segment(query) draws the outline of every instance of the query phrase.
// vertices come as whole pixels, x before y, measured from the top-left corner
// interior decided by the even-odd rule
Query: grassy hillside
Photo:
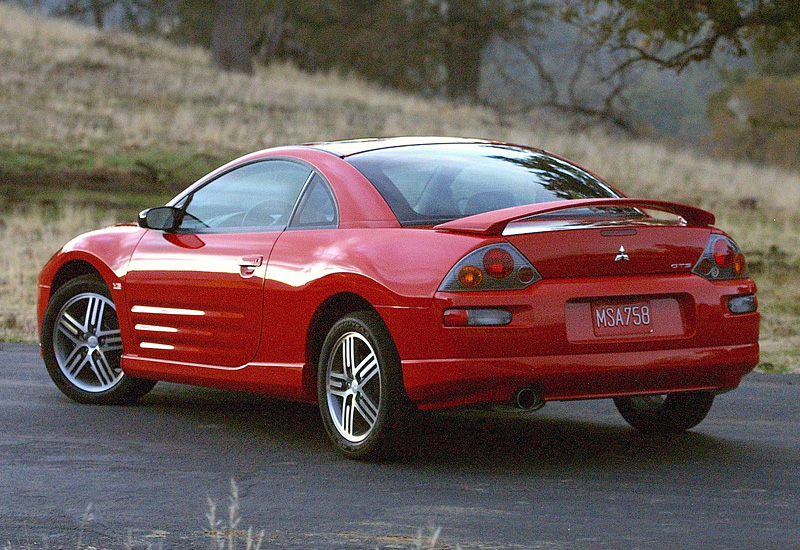
[[[563,154],[601,174],[631,196],[678,200],[710,209],[748,254],[760,291],[763,360],[767,368],[799,370],[800,339],[800,173],[713,160],[687,150],[674,150],[658,144],[629,141],[595,132],[580,134],[546,126],[535,118],[501,120],[489,110],[400,94],[351,78],[333,74],[306,75],[285,64],[258,68],[253,76],[230,75],[210,69],[207,52],[142,37],[97,32],[68,22],[35,17],[0,3],[0,258],[0,339],[34,340],[33,299],[34,271],[72,234],[116,219],[126,220],[145,205],[159,203],[205,171],[244,152],[279,144],[373,136],[412,135],[450,135],[491,138],[534,145]]]

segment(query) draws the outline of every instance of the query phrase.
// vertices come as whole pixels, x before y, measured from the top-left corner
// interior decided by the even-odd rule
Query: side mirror
[[[165,231],[175,231],[177,224],[179,209],[169,206],[161,206],[144,210],[139,214],[138,221],[139,226],[143,228]]]

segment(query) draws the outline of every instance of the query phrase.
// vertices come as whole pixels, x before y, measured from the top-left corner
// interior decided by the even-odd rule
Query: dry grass
[[[800,337],[795,327],[800,325],[800,199],[800,173],[712,159],[695,152],[610,136],[601,132],[573,133],[532,118],[501,120],[490,110],[401,94],[350,77],[333,74],[305,75],[287,64],[258,68],[253,76],[230,75],[210,69],[207,52],[196,48],[181,48],[160,40],[99,32],[64,21],[36,18],[5,4],[0,4],[0,151],[40,151],[60,158],[74,153],[90,157],[97,168],[120,156],[132,157],[154,149],[181,155],[204,154],[232,157],[251,150],[279,144],[373,136],[410,135],[450,135],[484,137],[542,146],[587,166],[633,196],[678,200],[713,210],[720,223],[759,264],[753,271],[761,291],[760,298],[763,317],[763,360],[777,369],[799,370]],[[33,290],[27,273],[75,231],[99,225],[95,214],[77,209],[41,222],[36,212],[4,216],[0,256],[0,338],[33,339]],[[25,224],[37,236],[16,243]],[[740,199],[749,197],[756,210],[742,210]]]
[[[67,241],[86,230],[111,223],[112,219],[91,209],[71,206],[54,211],[31,210],[0,214],[0,341],[36,341],[36,321],[35,308],[38,272],[50,257]]]

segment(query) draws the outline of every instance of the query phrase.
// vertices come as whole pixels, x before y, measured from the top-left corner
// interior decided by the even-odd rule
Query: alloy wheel
[[[67,301],[59,311],[53,329],[54,354],[59,367],[65,378],[76,387],[86,392],[95,393],[104,392],[116,386],[124,376],[120,366],[120,359],[122,352],[122,341],[116,312],[113,302],[105,296],[92,292],[85,292],[76,295]]]
[[[329,358],[327,368],[326,385],[327,403],[331,418],[338,434],[350,443],[359,443],[368,437],[376,424],[381,405],[381,376],[378,358],[370,342],[358,332],[347,332],[338,339]]]

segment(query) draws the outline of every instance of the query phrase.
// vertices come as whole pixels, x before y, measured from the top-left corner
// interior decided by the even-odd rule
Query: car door
[[[181,207],[183,214],[177,230],[168,232],[148,229],[133,253],[125,280],[125,293],[129,308],[133,338],[132,345],[126,345],[126,354],[144,358],[222,367],[238,367],[252,360],[260,344],[263,307],[263,287],[268,259],[277,238],[287,225],[302,190],[311,178],[312,170],[304,164],[283,158],[250,163],[228,171],[182,197],[175,206]]]

